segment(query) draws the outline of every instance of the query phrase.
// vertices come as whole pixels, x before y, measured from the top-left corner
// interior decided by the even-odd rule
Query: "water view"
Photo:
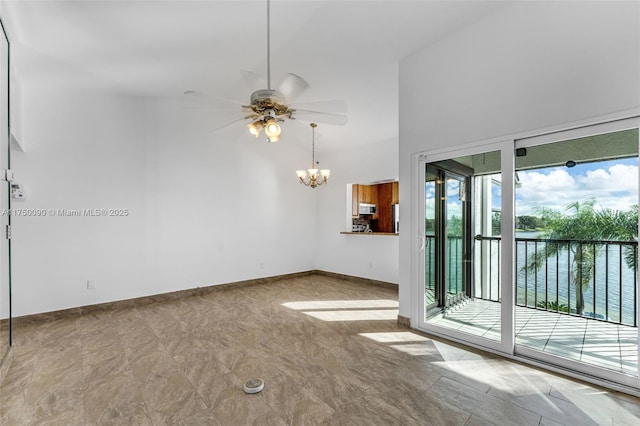
[[[517,305],[576,313],[575,307],[578,295],[572,279],[577,273],[574,262],[574,257],[564,244],[559,248],[556,256],[545,260],[544,266],[534,272],[527,266],[533,252],[546,250],[546,244],[555,244],[536,240],[538,232],[516,232],[516,268]],[[596,249],[593,272],[590,277],[584,277],[588,284],[582,287],[584,302],[583,316],[629,325],[635,325],[636,274],[634,269],[627,264],[625,257],[630,251],[632,256],[637,256],[637,243],[595,243]]]

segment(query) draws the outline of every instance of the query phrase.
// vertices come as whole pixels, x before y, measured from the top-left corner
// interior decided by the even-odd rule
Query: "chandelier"
[[[306,170],[297,170],[296,173],[299,179],[299,182],[304,185],[313,188],[327,183],[329,177],[331,173],[329,169],[323,169],[319,170],[317,167],[317,163],[315,160],[315,128],[317,127],[317,123],[310,123],[312,130],[312,160],[311,167]]]

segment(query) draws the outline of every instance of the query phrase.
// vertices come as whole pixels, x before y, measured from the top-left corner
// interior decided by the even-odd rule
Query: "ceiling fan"
[[[340,125],[346,124],[347,120],[346,114],[347,107],[344,101],[329,101],[311,102],[297,105],[290,103],[310,86],[302,77],[291,73],[287,74],[277,90],[271,88],[270,45],[270,0],[267,1],[267,88],[254,91],[251,95],[249,105],[229,101],[223,108],[227,109],[234,108],[241,117],[224,124],[212,130],[213,132],[242,121],[250,121],[247,125],[249,132],[257,138],[261,136],[263,129],[269,143],[279,142],[281,134],[281,123],[287,120],[299,119],[305,121],[312,121]],[[201,98],[203,94],[190,90],[183,93],[191,99]],[[244,72],[245,80],[261,81],[261,78],[252,73]]]

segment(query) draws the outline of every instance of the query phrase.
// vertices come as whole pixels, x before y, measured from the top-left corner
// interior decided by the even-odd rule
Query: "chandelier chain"
[[[312,126],[312,165],[315,169],[316,164],[315,159],[315,126]]]

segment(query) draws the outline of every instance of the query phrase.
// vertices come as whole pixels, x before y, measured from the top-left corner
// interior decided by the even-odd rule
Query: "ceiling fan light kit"
[[[288,73],[275,91],[271,86],[270,51],[270,0],[267,0],[267,70],[266,89],[255,90],[251,93],[249,105],[239,102],[229,106],[235,110],[241,105],[238,118],[232,122],[219,125],[210,131],[214,132],[223,129],[239,121],[249,120],[250,122],[246,125],[249,133],[258,138],[265,132],[267,142],[276,142],[280,140],[282,131],[281,124],[287,120],[294,120],[323,122],[338,125],[344,125],[347,121],[346,113],[348,108],[343,101],[329,101],[311,102],[302,104],[298,107],[291,103],[295,98],[308,89],[309,85],[303,78],[295,74]],[[199,101],[204,96],[193,90],[187,90],[183,93],[195,101]],[[262,78],[251,72],[244,72],[245,80],[249,83]],[[227,99],[222,103],[230,103]]]

